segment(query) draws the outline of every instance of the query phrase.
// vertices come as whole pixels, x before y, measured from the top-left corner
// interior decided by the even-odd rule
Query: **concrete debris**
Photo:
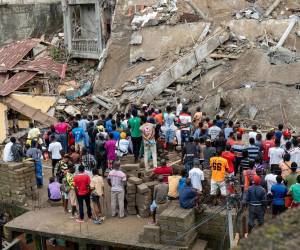
[[[274,51],[279,48],[282,47],[282,46],[286,40],[289,34],[296,24],[298,22],[299,18],[299,17],[295,15],[291,15],[293,16],[290,16],[290,19],[289,24],[287,28],[281,37],[279,41],[276,46],[271,49],[271,51]]]
[[[92,87],[92,83],[89,81],[85,83],[80,89],[76,90],[67,91],[66,94],[66,98],[69,100],[74,100],[79,97],[83,96],[91,92]]]
[[[218,29],[212,36],[207,39],[205,43],[199,45],[194,49],[192,49],[191,53],[185,56],[180,60],[174,64],[167,70],[163,72],[160,76],[153,80],[151,84],[147,85],[147,86],[143,93],[141,98],[144,102],[149,103],[166,88],[174,82],[183,75],[193,68],[204,59],[212,52],[223,43],[229,39],[229,33],[223,29]]]
[[[68,114],[72,116],[76,116],[74,115],[79,114],[81,113],[80,110],[79,111],[76,107],[69,105],[66,107],[65,107],[64,111]]]
[[[137,32],[134,32],[131,37],[130,45],[138,45],[142,44],[142,42],[143,38],[141,34]]]
[[[264,17],[268,17],[274,10],[274,9],[278,7],[278,6],[281,2],[281,0],[275,0],[268,8],[265,12],[264,15]]]
[[[239,20],[240,19],[244,18],[251,19],[260,20],[262,17],[262,13],[258,12],[260,11],[256,9],[258,8],[252,7],[248,8],[238,11],[235,15],[235,18]]]

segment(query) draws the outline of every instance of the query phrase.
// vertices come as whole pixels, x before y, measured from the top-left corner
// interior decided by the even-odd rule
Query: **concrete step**
[[[208,242],[204,240],[200,239],[197,239],[194,244],[192,248],[190,249],[193,250],[206,250],[207,248],[207,246]]]

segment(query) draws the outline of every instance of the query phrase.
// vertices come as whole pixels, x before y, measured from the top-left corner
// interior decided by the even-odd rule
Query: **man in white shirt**
[[[192,118],[190,114],[188,112],[188,107],[186,106],[184,106],[181,113],[179,117],[179,121],[181,133],[181,141],[183,147],[187,141],[188,143],[191,132],[191,128]]]
[[[283,151],[285,150],[280,147],[280,139],[276,138],[275,141],[275,147],[270,148],[269,151],[270,165],[270,166],[275,165],[279,165],[279,163],[283,160],[283,156],[285,152]]]
[[[13,136],[10,140],[11,141],[7,143],[4,148],[3,153],[3,161],[5,162],[9,162],[13,161],[13,154],[12,156],[11,148],[13,144],[12,140]]]
[[[61,143],[56,141],[56,139],[54,135],[52,135],[50,139],[51,141],[50,145],[49,143],[48,151],[50,154],[52,161],[52,176],[54,176],[54,172],[56,164],[57,164],[62,157],[61,158],[61,153],[62,147]]]
[[[213,126],[208,129],[208,134],[210,137],[212,141],[213,141],[218,138],[221,131],[221,128],[217,126],[216,125],[216,120],[213,120]]]
[[[294,138],[293,143],[293,148],[290,150],[291,162],[296,162],[299,169],[300,167],[300,149],[299,144],[296,138],[295,140]]]
[[[195,159],[193,164],[193,168],[189,171],[189,178],[191,179],[192,187],[196,189],[197,189],[198,192],[202,192],[203,189],[202,184],[203,180],[204,182],[204,174],[202,170],[200,168],[200,163],[198,159]]]
[[[180,100],[180,98],[177,99],[176,115],[178,118],[182,110],[183,106]]]
[[[255,138],[254,139],[256,142],[256,137],[258,133],[257,132],[257,126],[255,125],[252,126],[252,131],[249,132],[249,139],[251,138]]]
[[[273,185],[277,183],[276,179],[277,175],[272,172],[268,174],[267,174],[265,178],[265,180],[267,184],[267,193],[269,194],[273,193],[271,191],[272,185]]]

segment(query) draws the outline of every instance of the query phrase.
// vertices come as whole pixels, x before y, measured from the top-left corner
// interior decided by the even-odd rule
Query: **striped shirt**
[[[240,144],[235,144],[232,146],[232,150],[236,158],[242,158],[242,154],[244,149],[245,149],[245,146]]]
[[[256,160],[254,159],[258,158],[256,157],[260,155],[260,148],[258,146],[254,145],[250,145],[252,144],[248,145],[247,149],[249,158],[254,161]]]

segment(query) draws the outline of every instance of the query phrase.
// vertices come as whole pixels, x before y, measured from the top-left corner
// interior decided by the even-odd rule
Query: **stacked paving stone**
[[[139,165],[141,164],[131,164],[127,163],[129,164],[123,164],[121,165],[121,169],[126,175],[132,177],[130,176],[134,176],[137,177],[139,174],[140,170],[140,166]]]
[[[12,162],[8,163],[4,162],[0,162],[0,198],[3,202],[12,204],[23,205],[26,203],[26,199],[36,199],[36,186],[35,171],[33,162],[26,162],[22,163]]]
[[[189,247],[193,243],[197,236],[196,230],[191,230],[186,234],[182,238],[182,235],[188,231],[192,226],[195,222],[195,213],[193,209],[184,209],[180,208],[178,202],[171,202],[173,203],[158,216],[158,223],[157,223],[160,227],[160,242],[163,244],[170,244]]]
[[[129,182],[127,182],[127,191],[126,195],[127,205],[127,211],[129,215],[135,215],[137,214],[136,205],[136,185]]]
[[[137,186],[137,188],[136,203],[138,211],[138,213],[141,217],[145,218],[150,216],[150,207],[152,198],[151,195],[151,191],[149,187],[145,184],[143,183]]]

